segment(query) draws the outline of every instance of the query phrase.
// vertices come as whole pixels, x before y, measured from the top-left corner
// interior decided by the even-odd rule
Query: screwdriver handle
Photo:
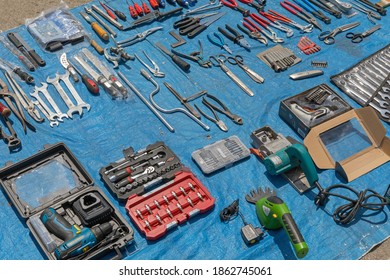
[[[90,93],[96,95],[99,93],[99,88],[97,84],[96,84],[94,80],[90,79],[86,74],[84,74],[81,76],[83,84],[85,85]]]
[[[149,0],[149,2],[151,6],[154,10],[157,10],[159,8],[159,4],[158,4],[157,0]]]
[[[139,16],[143,16],[143,11],[141,7],[142,6],[140,6],[136,3],[134,3],[134,7],[138,15]]]
[[[95,40],[91,40],[90,43],[93,48],[101,55],[105,54],[104,53],[104,50],[103,49]]]
[[[145,15],[150,13],[151,12],[149,7],[148,7],[146,3],[142,3],[143,10]]]
[[[181,69],[186,72],[190,69],[190,64],[185,61],[178,56],[173,54],[172,54],[171,58],[174,63]]]
[[[116,16],[104,3],[100,2],[101,5],[109,16],[113,19],[117,21],[117,17]]]
[[[18,67],[14,69],[13,68],[13,72],[17,74],[22,80],[29,84],[35,83],[34,82],[34,78],[30,75],[22,70],[20,70],[22,69]]]
[[[124,21],[128,20],[127,19],[126,15],[122,12],[117,10],[114,11],[114,12],[117,17]]]
[[[109,36],[107,32],[96,22],[92,22],[91,25],[92,28],[101,39],[105,41],[109,41]]]
[[[132,18],[135,19],[138,17],[137,13],[134,8],[133,6],[129,5],[129,11]]]
[[[0,104],[0,114],[4,117],[9,117],[11,114],[11,110],[7,107],[1,103]]]

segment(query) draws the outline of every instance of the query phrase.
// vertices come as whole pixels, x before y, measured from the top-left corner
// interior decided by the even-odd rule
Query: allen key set
[[[341,73],[331,77],[332,82],[350,97],[362,106],[370,106],[378,112],[381,119],[387,122],[390,122],[390,70],[390,45],[387,46],[345,71]]]

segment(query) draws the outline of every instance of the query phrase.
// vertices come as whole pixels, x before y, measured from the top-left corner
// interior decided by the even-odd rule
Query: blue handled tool
[[[211,34],[211,33],[207,35],[207,37],[211,43],[218,46],[226,51],[230,54],[232,54],[232,52],[231,50],[225,42],[223,38],[219,33],[215,32],[213,34],[218,40],[218,41],[214,39],[213,38]]]
[[[292,0],[296,3],[310,13],[322,21],[327,24],[329,24],[331,23],[331,19],[321,12],[321,11],[308,1],[306,0]]]

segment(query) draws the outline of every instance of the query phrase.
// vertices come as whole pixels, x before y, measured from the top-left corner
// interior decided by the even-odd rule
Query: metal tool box
[[[57,259],[53,251],[65,241],[49,232],[41,220],[41,214],[45,209],[52,208],[70,224],[80,228],[89,227],[107,222],[112,223],[112,232],[113,236],[91,248],[86,253],[75,259],[121,259],[128,245],[132,244],[134,231],[126,220],[101,189],[95,185],[92,178],[64,143],[59,143],[52,145],[48,145],[42,150],[28,158],[16,163],[9,163],[0,170],[0,185],[4,190],[29,229],[39,248],[48,259]],[[80,212],[80,204],[86,206],[84,213]]]

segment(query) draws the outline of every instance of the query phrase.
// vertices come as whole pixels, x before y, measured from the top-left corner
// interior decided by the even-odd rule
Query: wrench
[[[68,109],[67,115],[68,115],[70,119],[74,113],[78,113],[81,116],[83,112],[82,107],[76,106],[74,105],[72,101],[68,96],[60,84],[59,79],[60,81],[60,76],[57,72],[55,78],[51,78],[49,77],[47,78],[47,82],[53,85],[67,106],[69,110]],[[66,74],[69,78],[69,73],[67,70],[65,76]]]
[[[69,118],[70,117],[66,114],[61,112],[61,111],[54,100],[53,99],[47,89],[48,88],[48,84],[46,83],[41,83],[43,86],[37,89],[45,96],[45,97],[54,110],[58,116],[58,120],[60,121],[64,121],[61,119],[65,118]]]
[[[156,169],[152,166],[150,166],[146,168],[143,173],[138,174],[131,177],[134,180],[139,177],[143,176],[147,174],[153,173],[155,170]]]
[[[372,59],[369,60],[369,64],[377,70],[375,71],[379,71],[384,78],[387,76],[389,71],[385,70],[387,69],[382,68],[382,67],[376,60],[372,58]]]
[[[60,78],[65,84],[76,101],[77,103],[76,107],[86,108],[88,112],[89,111],[91,106],[83,101],[73,86],[69,79],[69,73],[67,70],[67,74],[63,75],[60,76]]]
[[[21,142],[20,139],[17,138],[17,135],[10,122],[8,118],[8,117],[3,116],[4,121],[10,133],[10,135],[8,135],[4,132],[2,128],[0,126],[1,136],[5,141],[10,151],[12,151],[19,148],[21,146]]]
[[[369,72],[368,76],[369,75],[371,75],[371,77],[375,77],[376,80],[380,83],[382,83],[386,77],[381,74],[380,73],[373,65],[369,63],[365,63],[360,66]],[[388,81],[387,81],[388,83],[390,82]]]
[[[347,79],[351,90],[351,87],[354,87],[358,89],[363,95],[360,95],[359,93],[355,92],[355,96],[357,94],[363,99],[365,99],[364,103],[365,102],[367,102],[371,97],[373,95],[366,91],[362,84],[358,81],[357,81],[352,84],[351,85],[351,81],[350,77],[355,78],[354,76],[348,74],[343,76]],[[390,105],[387,102],[380,99],[376,97],[375,97],[372,99],[378,103],[380,107],[385,108],[386,108]]]
[[[57,127],[59,126],[59,122],[56,120],[52,121],[51,119],[50,121],[50,115],[48,113],[41,104],[37,101],[33,101],[33,104],[37,106],[38,108],[45,116],[49,121],[49,125],[52,127],[57,126]]]
[[[377,90],[379,85],[376,87],[369,82],[369,78],[364,75],[360,75],[359,73],[353,73],[349,75],[352,77],[356,77],[356,79],[358,79],[362,85],[366,85],[371,89],[373,94],[374,94]],[[377,93],[382,99],[383,100],[390,100],[390,95],[384,93],[380,91],[377,92]],[[370,95],[371,97],[372,95],[372,94]],[[346,74],[345,76],[347,76]]]
[[[367,73],[369,71],[365,71],[365,68],[363,67],[361,67],[361,70],[357,70],[356,74],[357,73],[358,73],[366,80],[377,87],[376,90],[381,84],[382,80],[380,81],[379,81],[371,76],[369,75],[371,74]],[[381,91],[382,90],[385,93],[390,92],[390,88],[388,87],[382,87]]]
[[[51,110],[41,98],[39,95],[39,89],[36,85],[34,92],[33,92],[29,94],[37,100],[37,102],[32,102],[36,105],[38,104],[40,105],[39,108],[40,109],[42,113],[44,113],[48,120],[51,121],[62,121],[60,122],[64,121],[60,119],[58,114],[51,111]]]

